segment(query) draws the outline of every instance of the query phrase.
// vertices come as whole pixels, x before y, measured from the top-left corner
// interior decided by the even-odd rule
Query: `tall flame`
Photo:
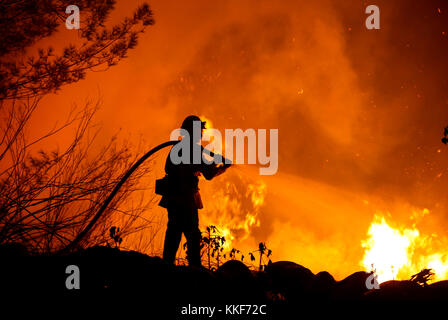
[[[215,225],[226,239],[224,249],[232,249],[232,242],[235,240],[241,241],[247,238],[250,234],[253,227],[260,226],[260,221],[258,216],[260,209],[263,205],[267,191],[266,183],[261,179],[249,175],[240,167],[236,168],[234,167],[220,177],[214,182],[212,187],[206,185],[202,188],[207,199],[205,214],[201,215],[204,225]],[[202,115],[200,117],[202,121],[206,121],[206,128],[203,132],[203,139],[209,143],[210,137],[213,137],[213,133],[210,129],[214,127],[211,120]],[[222,141],[217,140],[214,145],[219,149],[214,151],[224,151]]]
[[[410,258],[410,247],[412,243],[419,235],[418,229],[406,229],[402,231],[394,229],[387,224],[384,217],[380,217],[376,215],[368,231],[369,238],[361,243],[366,250],[363,261],[363,265],[368,268],[373,267],[377,274],[380,282],[388,280],[395,279],[400,269],[409,264]]]
[[[438,236],[435,233],[430,236],[422,235],[418,229],[414,226],[411,228],[393,228],[388,224],[383,216],[376,214],[367,232],[368,238],[360,243],[365,250],[361,265],[368,271],[375,271],[378,277],[379,283],[390,280],[408,280],[413,275],[425,268],[431,268],[435,274],[433,281],[447,279],[448,277],[448,258],[447,251],[436,252],[432,245],[434,238]],[[425,209],[422,213],[427,214],[429,210]]]
[[[226,238],[226,242],[225,249],[231,249],[233,241],[241,242],[250,236],[253,228],[260,226],[260,220],[259,216],[260,210],[263,207],[267,190],[266,184],[260,179],[255,181],[241,173],[238,169],[234,171],[230,171],[224,175],[219,177],[220,181],[216,183],[210,188],[203,187],[205,196],[208,202],[203,214],[200,215],[204,225],[212,224],[216,226]]]

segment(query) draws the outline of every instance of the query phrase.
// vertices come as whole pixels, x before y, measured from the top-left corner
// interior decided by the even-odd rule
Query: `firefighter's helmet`
[[[201,120],[198,116],[194,115],[189,115],[191,116],[186,117],[183,122],[181,126],[181,129],[185,129],[186,130],[190,133],[192,133],[193,129],[193,125],[195,121],[199,121],[201,124],[201,129],[205,129],[206,122]]]

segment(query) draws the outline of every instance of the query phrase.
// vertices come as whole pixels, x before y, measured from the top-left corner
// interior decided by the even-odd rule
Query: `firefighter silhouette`
[[[168,213],[168,221],[164,244],[163,259],[168,263],[173,264],[175,260],[175,256],[181,240],[182,232],[185,236],[187,241],[187,258],[190,266],[201,266],[200,249],[201,233],[199,229],[198,209],[204,208],[199,191],[198,184],[201,173],[208,181],[222,173],[231,165],[229,161],[224,158],[220,155],[210,154],[215,158],[219,159],[220,163],[207,163],[203,161],[202,156],[204,149],[200,144],[203,131],[205,128],[205,124],[198,116],[188,116],[183,122],[181,128],[185,130],[189,133],[190,161],[187,163],[174,164],[169,154],[166,160],[165,169],[166,175],[164,179],[167,184],[166,190],[162,194],[162,198],[159,205],[167,209]],[[199,144],[202,159],[199,164],[193,164],[193,153]],[[201,132],[193,133],[195,127]],[[202,125],[194,125],[195,122]],[[174,145],[170,152],[173,152]]]

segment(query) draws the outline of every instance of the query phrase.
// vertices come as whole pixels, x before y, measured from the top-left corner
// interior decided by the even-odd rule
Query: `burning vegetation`
[[[388,223],[383,215],[376,214],[369,228],[367,235],[367,239],[362,241],[362,246],[365,250],[364,256],[361,262],[361,266],[367,271],[372,271],[377,273],[379,283],[391,280],[403,280],[410,279],[413,275],[426,268],[433,270],[434,274],[431,280],[436,281],[448,279],[448,253],[445,246],[441,247],[440,242],[447,245],[447,239],[444,237],[440,238],[434,233],[430,235],[422,234],[415,225],[409,228],[402,226],[397,226],[393,227],[391,222]],[[422,216],[429,214],[428,208],[421,211]]]

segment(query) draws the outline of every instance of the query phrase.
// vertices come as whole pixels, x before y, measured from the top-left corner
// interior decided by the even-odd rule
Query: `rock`
[[[425,293],[425,297],[428,299],[439,300],[448,300],[448,280],[444,280],[442,281],[436,282],[429,285],[423,288]]]
[[[246,265],[240,261],[236,260],[230,260],[226,262],[214,273],[218,280],[223,291],[225,301],[229,302],[248,301],[247,303],[259,301],[264,297],[260,284]]]
[[[245,264],[238,260],[230,260],[221,265],[215,273],[216,276],[224,280],[231,281],[237,281],[247,279],[253,279],[253,276],[249,268]]]
[[[265,271],[267,286],[267,288],[275,294],[279,294],[287,300],[297,300],[310,298],[308,294],[311,290],[314,278],[314,274],[308,269],[298,264],[287,261],[278,261],[280,262],[275,262],[267,266]]]
[[[399,300],[411,300],[422,299],[424,291],[422,287],[414,282],[408,280],[404,281],[390,280],[392,281],[387,281],[380,284],[380,289],[372,289],[365,293],[365,297],[370,300],[394,301]]]
[[[366,284],[366,280],[370,274],[363,271],[359,271],[361,272],[356,272],[352,274],[344,279],[336,283],[334,294],[336,299],[363,299],[364,293],[368,291]]]
[[[336,282],[332,275],[326,271],[322,271],[322,272],[317,273],[313,280],[312,286],[312,290],[313,294],[316,299],[330,299],[333,294],[334,289],[336,284]]]

